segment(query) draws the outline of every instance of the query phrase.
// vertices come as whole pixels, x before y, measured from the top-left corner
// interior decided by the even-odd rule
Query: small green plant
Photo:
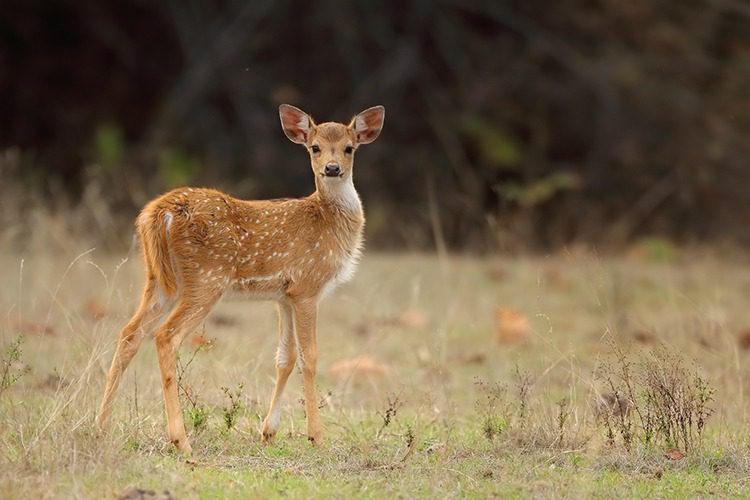
[[[523,429],[526,425],[526,421],[528,416],[529,398],[530,392],[533,385],[533,381],[531,375],[527,372],[521,370],[517,364],[515,368],[516,382],[516,387],[518,398],[518,412],[519,426]]]
[[[108,172],[112,172],[122,161],[125,148],[125,143],[122,128],[110,123],[99,125],[95,133],[93,147],[94,159],[103,171]]]
[[[207,425],[211,410],[205,405],[196,403],[191,405],[186,411],[188,419],[194,431],[198,432],[204,429]]]
[[[509,426],[509,420],[507,416],[509,410],[509,406],[506,400],[507,392],[506,386],[497,382],[493,384],[489,384],[485,381],[481,379],[476,379],[474,384],[482,396],[477,401],[475,405],[477,411],[480,417],[482,433],[490,441],[507,430]]]
[[[641,359],[640,363],[634,364],[621,348],[613,346],[616,362],[615,369],[605,363],[600,372],[611,393],[602,397],[598,413],[605,426],[608,441],[613,445],[616,437],[612,427],[618,430],[625,448],[629,451],[637,437],[645,446],[657,442],[669,447],[676,447],[688,452],[701,443],[706,421],[713,412],[712,404],[715,391],[699,372],[697,366],[692,370],[687,369],[681,356],[668,350],[666,346],[660,346]]]
[[[10,342],[3,353],[1,370],[0,375],[0,396],[17,382],[26,374],[30,372],[30,367],[26,366],[21,363],[23,337],[19,335],[15,339]]]
[[[163,184],[172,187],[187,184],[203,169],[203,164],[199,160],[180,148],[166,148],[160,151],[158,159],[157,170],[158,175]]]
[[[562,446],[564,442],[565,426],[568,419],[570,415],[570,411],[569,402],[568,398],[563,398],[557,402],[558,410],[557,419],[558,441],[558,445]]]
[[[700,444],[707,419],[713,412],[711,405],[715,391],[699,373],[697,367],[692,372],[686,368],[683,360],[678,354],[670,353],[664,345],[653,351],[651,355],[644,358],[641,364],[644,390],[644,399],[649,415],[653,416],[648,423],[654,427],[655,432],[667,445],[681,448],[685,451],[689,451]]]
[[[399,396],[395,394],[388,394],[387,399],[386,409],[383,413],[377,412],[381,417],[383,422],[382,425],[376,434],[376,436],[380,436],[381,434],[392,422],[396,418],[398,411],[402,405]]]
[[[197,354],[206,347],[202,345],[195,348],[190,357],[184,365],[181,363],[179,354],[177,360],[177,377],[178,391],[189,404],[184,411],[186,419],[190,424],[194,431],[198,432],[204,429],[207,425],[211,413],[210,408],[200,402],[197,394],[192,387],[185,382],[185,377]]]
[[[228,387],[221,387],[222,392],[226,395],[229,400],[229,406],[223,407],[222,409],[223,419],[226,431],[230,431],[236,423],[239,414],[243,407],[241,400],[244,388],[244,386],[241,382],[233,393]]]
[[[611,347],[615,357],[615,368],[607,363],[603,364],[600,370],[600,375],[611,392],[601,395],[597,403],[597,412],[599,419],[605,426],[608,443],[614,446],[617,433],[621,436],[624,448],[629,451],[632,447],[634,436],[634,413],[630,411],[632,406],[642,422],[643,442],[647,445],[651,440],[652,432],[648,417],[641,407],[636,404],[636,381],[632,373],[632,363],[624,351],[617,345],[613,343]]]
[[[500,435],[508,429],[508,424],[507,420],[503,417],[496,415],[490,415],[485,418],[483,422],[483,433],[488,440],[492,440],[496,436]]]

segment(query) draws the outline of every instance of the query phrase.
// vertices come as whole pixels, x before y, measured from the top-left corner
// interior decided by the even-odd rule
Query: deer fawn
[[[358,145],[371,143],[377,138],[383,125],[385,109],[381,106],[372,107],[355,116],[348,125],[331,122],[316,124],[308,114],[291,105],[280,105],[279,112],[283,131],[291,141],[305,146],[309,153],[316,186],[315,192],[306,198],[262,201],[244,201],[215,190],[186,188],[170,191],[147,204],[137,219],[136,226],[144,252],[147,278],[140,306],[120,334],[96,423],[98,430],[103,429],[111,412],[112,402],[121,377],[146,334],[154,330],[166,410],[168,438],[183,452],[190,452],[179,401],[176,380],[176,354],[184,338],[201,323],[224,293],[230,290],[242,292],[250,298],[278,301],[279,339],[276,360],[277,377],[269,411],[262,425],[262,439],[269,440],[276,434],[280,419],[280,398],[299,352],[302,373],[308,438],[315,444],[322,438],[315,383],[316,361],[316,315],[319,301],[336,286],[352,278],[362,247],[364,218],[360,199],[353,185],[353,158]]]

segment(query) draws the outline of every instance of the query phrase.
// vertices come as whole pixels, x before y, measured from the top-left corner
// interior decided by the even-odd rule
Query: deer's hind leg
[[[157,284],[154,277],[149,277],[145,286],[141,302],[137,310],[126,325],[120,332],[117,346],[107,378],[104,393],[98,414],[96,418],[96,427],[100,432],[106,427],[111,411],[111,406],[122,376],[134,356],[138,350],[145,335],[152,330],[163,314],[166,305],[161,302],[157,296]]]
[[[186,335],[193,331],[205,318],[222,294],[219,290],[209,291],[204,295],[182,295],[167,319],[157,330],[155,339],[159,364],[162,380],[164,397],[167,419],[167,430],[170,441],[182,451],[189,454],[193,450],[188,442],[179,400],[178,389],[176,377],[176,355]]]

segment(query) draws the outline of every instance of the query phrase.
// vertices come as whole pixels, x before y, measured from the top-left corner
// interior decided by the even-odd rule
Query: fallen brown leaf
[[[229,327],[238,324],[238,320],[234,317],[228,315],[222,314],[211,314],[208,318],[209,323],[216,326],[223,327]]]
[[[497,340],[501,343],[506,344],[516,343],[522,340],[528,335],[529,329],[528,321],[526,317],[510,308],[501,306],[497,308],[495,312]]]
[[[632,407],[632,402],[628,398],[621,394],[609,393],[599,394],[595,401],[595,411],[598,421],[610,417],[618,417],[628,415]]]
[[[543,271],[543,279],[545,283],[555,290],[566,291],[571,288],[570,278],[558,268],[548,268]]]
[[[633,339],[640,343],[646,344],[655,343],[656,339],[655,335],[651,332],[643,330],[639,330],[633,333]]]
[[[486,354],[481,352],[477,352],[473,353],[468,353],[458,356],[457,359],[461,364],[471,365],[472,364],[482,364],[486,362],[487,358]]]
[[[739,334],[738,339],[738,343],[741,349],[750,349],[750,328],[744,330]]]
[[[191,337],[190,341],[193,346],[197,347],[210,348],[215,346],[214,340],[213,340],[203,335],[199,334],[195,334]]]
[[[365,376],[369,377],[376,376],[382,376],[388,373],[388,367],[374,359],[373,357],[366,355],[361,355],[356,357],[337,361],[330,367],[330,373],[337,378],[343,378],[357,376]]]
[[[664,452],[664,456],[669,459],[674,460],[681,460],[686,456],[683,452],[678,449],[669,449]]]
[[[104,303],[94,298],[92,298],[85,303],[83,307],[83,314],[94,321],[98,321],[104,318],[107,314],[107,309]]]
[[[16,320],[12,322],[12,327],[17,333],[35,335],[46,335],[55,336],[56,334],[55,328],[46,323],[42,322],[22,320]]]
[[[50,373],[45,380],[39,383],[38,386],[40,389],[55,390],[61,387],[65,387],[69,385],[69,383],[63,379],[56,373]]]
[[[117,500],[171,500],[174,498],[168,490],[164,490],[160,493],[157,493],[153,490],[149,490],[133,487],[127,488],[117,496]]]
[[[421,329],[427,326],[429,322],[427,315],[422,311],[418,309],[407,309],[400,314],[397,319],[397,323],[401,326],[410,329]]]
[[[393,316],[382,318],[376,321],[377,325],[392,326],[407,329],[421,329],[427,326],[429,322],[429,318],[423,311],[413,308],[405,310],[396,316]]]
[[[371,335],[372,331],[372,330],[371,326],[367,323],[363,322],[358,325],[354,328],[354,333],[359,336],[364,337]]]
[[[486,271],[486,275],[491,281],[498,282],[504,281],[508,277],[507,272],[504,268],[498,267],[492,267]]]

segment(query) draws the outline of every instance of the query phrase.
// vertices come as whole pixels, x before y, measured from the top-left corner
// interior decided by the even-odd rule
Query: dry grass
[[[110,433],[99,439],[92,434],[93,419],[117,334],[136,304],[141,285],[141,262],[135,254],[127,261],[95,251],[83,253],[70,241],[68,251],[0,255],[5,285],[0,293],[0,340],[4,348],[23,332],[20,360],[11,363],[11,370],[31,369],[0,394],[0,488],[5,498],[113,496],[131,486],[169,492],[178,497],[382,497],[386,495],[437,497],[505,495],[546,497],[739,495],[746,489],[750,466],[747,430],[748,354],[736,339],[749,325],[750,268],[740,259],[729,260],[698,254],[677,256],[662,264],[642,257],[602,258],[580,250],[546,258],[442,259],[420,255],[366,255],[357,277],[322,304],[319,332],[319,385],[326,443],[313,449],[302,434],[304,422],[299,376],[293,376],[285,394],[282,427],[274,445],[261,445],[257,430],[271,394],[276,333],[275,308],[266,303],[223,301],[204,325],[201,338],[183,345],[181,394],[195,452],[189,460],[173,452],[164,437],[162,400],[154,347],[147,341],[126,374],[116,403]],[[629,452],[619,438],[610,443],[596,403],[612,389],[601,375],[603,366],[617,365],[616,345],[628,356],[636,373],[644,366],[641,355],[663,344],[670,357],[679,355],[716,390],[702,437],[681,461],[664,457],[669,442],[642,443],[636,421]],[[498,336],[495,316],[500,306],[526,318],[525,336]],[[367,360],[369,369],[330,370],[358,358]]]

